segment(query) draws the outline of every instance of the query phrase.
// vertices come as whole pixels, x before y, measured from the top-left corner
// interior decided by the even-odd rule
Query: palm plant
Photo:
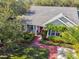
[[[79,27],[78,26],[74,27],[66,28],[68,29],[61,34],[62,36],[62,38],[66,39],[66,41],[74,44],[79,42],[79,37],[78,39],[79,35]]]

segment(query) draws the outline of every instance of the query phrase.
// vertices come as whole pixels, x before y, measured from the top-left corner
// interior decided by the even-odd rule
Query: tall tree
[[[52,0],[34,0],[33,3],[37,5],[49,6],[54,5],[54,1]]]
[[[79,0],[33,0],[33,3],[36,5],[49,6],[69,6],[67,7],[71,6],[70,7],[72,6],[79,7]]]
[[[0,1],[0,39],[2,43],[8,43],[8,42],[12,42],[18,39],[24,39],[22,38],[22,24],[21,25],[20,18],[18,18],[18,16],[24,14],[24,13],[21,12],[25,10],[25,13],[28,10],[29,5],[28,6],[27,5],[26,6],[24,1],[16,1],[16,0],[2,0]],[[22,9],[22,10],[19,10],[19,9]],[[18,9],[18,8],[20,8]]]

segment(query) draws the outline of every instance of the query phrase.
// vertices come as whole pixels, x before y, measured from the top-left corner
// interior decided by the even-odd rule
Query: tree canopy
[[[18,1],[14,0],[1,0],[0,4],[3,8],[10,9],[12,10],[15,15],[21,15],[26,13],[30,7],[30,3],[28,1],[24,0],[18,0],[20,1],[16,0]]]
[[[49,6],[72,6],[79,7],[79,0],[35,0],[32,2],[36,5]]]
[[[7,42],[5,43],[10,42],[11,42],[18,39],[22,39],[22,35],[21,37],[22,31],[22,25],[20,19],[19,17],[18,19],[18,16],[26,13],[30,6],[28,5],[30,4],[25,3],[28,1],[23,1],[9,0],[1,0],[0,3],[0,38],[1,42]]]

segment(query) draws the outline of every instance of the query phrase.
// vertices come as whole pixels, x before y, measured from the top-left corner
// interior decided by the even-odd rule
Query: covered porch
[[[25,31],[30,33],[34,33],[36,37],[40,32],[42,35],[44,31],[46,31],[45,35],[47,36],[45,37],[54,36],[59,36],[60,34],[60,33],[55,31],[49,30],[45,30],[45,28],[41,26],[31,25],[27,25],[27,27]]]
[[[27,25],[27,27],[25,31],[30,33],[34,33],[36,37],[39,33],[41,33],[43,29],[43,27],[41,26],[31,25]]]

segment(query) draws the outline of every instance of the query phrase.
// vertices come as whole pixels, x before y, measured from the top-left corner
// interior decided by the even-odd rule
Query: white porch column
[[[35,25],[33,25],[33,29],[32,32],[35,33]]]
[[[47,35],[47,37],[51,36],[51,30],[48,30]]]
[[[37,36],[37,26],[35,26],[35,36]]]

